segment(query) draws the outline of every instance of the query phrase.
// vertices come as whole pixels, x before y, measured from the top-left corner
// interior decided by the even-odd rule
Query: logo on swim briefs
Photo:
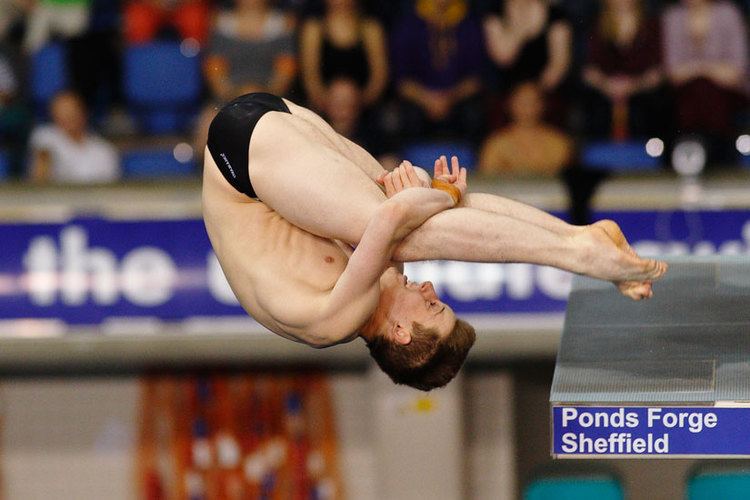
[[[229,161],[224,153],[220,153],[220,157],[224,160],[225,164],[232,176],[232,177],[236,179],[236,175]]]

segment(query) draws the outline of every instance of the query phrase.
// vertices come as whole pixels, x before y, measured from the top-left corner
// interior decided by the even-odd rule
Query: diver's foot
[[[630,249],[618,226],[612,221],[601,221],[572,236],[572,240],[577,253],[572,267],[576,272],[600,279],[616,282],[634,281],[639,282],[653,281],[660,278],[667,270],[666,263],[652,259],[642,259]]]
[[[631,269],[636,272],[638,277],[634,279],[615,279],[611,280],[621,293],[636,301],[653,297],[652,281],[661,277],[667,271],[668,265],[661,261],[640,258],[628,243],[619,226],[611,220],[602,220],[593,224],[590,228],[603,231],[615,246],[628,257],[623,260],[623,269],[630,273]]]

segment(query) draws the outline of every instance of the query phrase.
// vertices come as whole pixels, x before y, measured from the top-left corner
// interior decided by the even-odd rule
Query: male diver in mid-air
[[[589,226],[573,226],[547,213],[515,201],[491,195],[466,192],[466,173],[454,156],[450,168],[445,157],[435,161],[433,180],[425,171],[406,162],[388,173],[369,153],[337,133],[314,112],[273,95],[257,93],[238,97],[220,111],[210,126],[203,178],[203,212],[208,235],[230,285],[245,310],[266,328],[286,338],[320,348],[363,337],[378,364],[396,382],[427,390],[445,385],[457,373],[475,339],[474,330],[438,298],[431,283],[411,283],[402,273],[402,262],[441,259],[481,262],[519,262],[545,265],[614,282],[623,294],[637,301],[652,296],[651,282],[666,273],[666,263],[637,257],[614,222],[602,221]]]

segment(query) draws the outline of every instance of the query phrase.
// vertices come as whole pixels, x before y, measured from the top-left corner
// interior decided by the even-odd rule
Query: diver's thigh
[[[321,237],[339,239],[351,243],[357,243],[376,208],[385,200],[385,196],[377,184],[341,153],[319,140],[303,124],[295,123],[299,118],[279,113],[269,113],[260,120],[253,133],[249,150],[249,173],[252,185],[260,199],[283,217],[297,226]]]
[[[309,109],[295,104],[290,101],[284,100],[294,115],[300,117],[316,127],[337,150],[350,160],[369,177],[374,180],[376,179],[385,171],[380,163],[368,152],[362,147],[339,134],[321,117],[313,111]]]

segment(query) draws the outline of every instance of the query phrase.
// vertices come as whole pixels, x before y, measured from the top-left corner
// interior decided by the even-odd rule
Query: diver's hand
[[[465,195],[467,188],[467,172],[466,168],[460,167],[458,159],[455,155],[451,159],[451,169],[448,165],[447,157],[443,155],[439,159],[435,160],[433,179],[446,182],[454,186],[460,191],[461,197]]]
[[[384,187],[387,198],[391,198],[397,193],[409,188],[416,187],[425,187],[424,184],[417,174],[414,167],[410,162],[405,160],[396,168],[390,172],[384,172],[376,181]]]

